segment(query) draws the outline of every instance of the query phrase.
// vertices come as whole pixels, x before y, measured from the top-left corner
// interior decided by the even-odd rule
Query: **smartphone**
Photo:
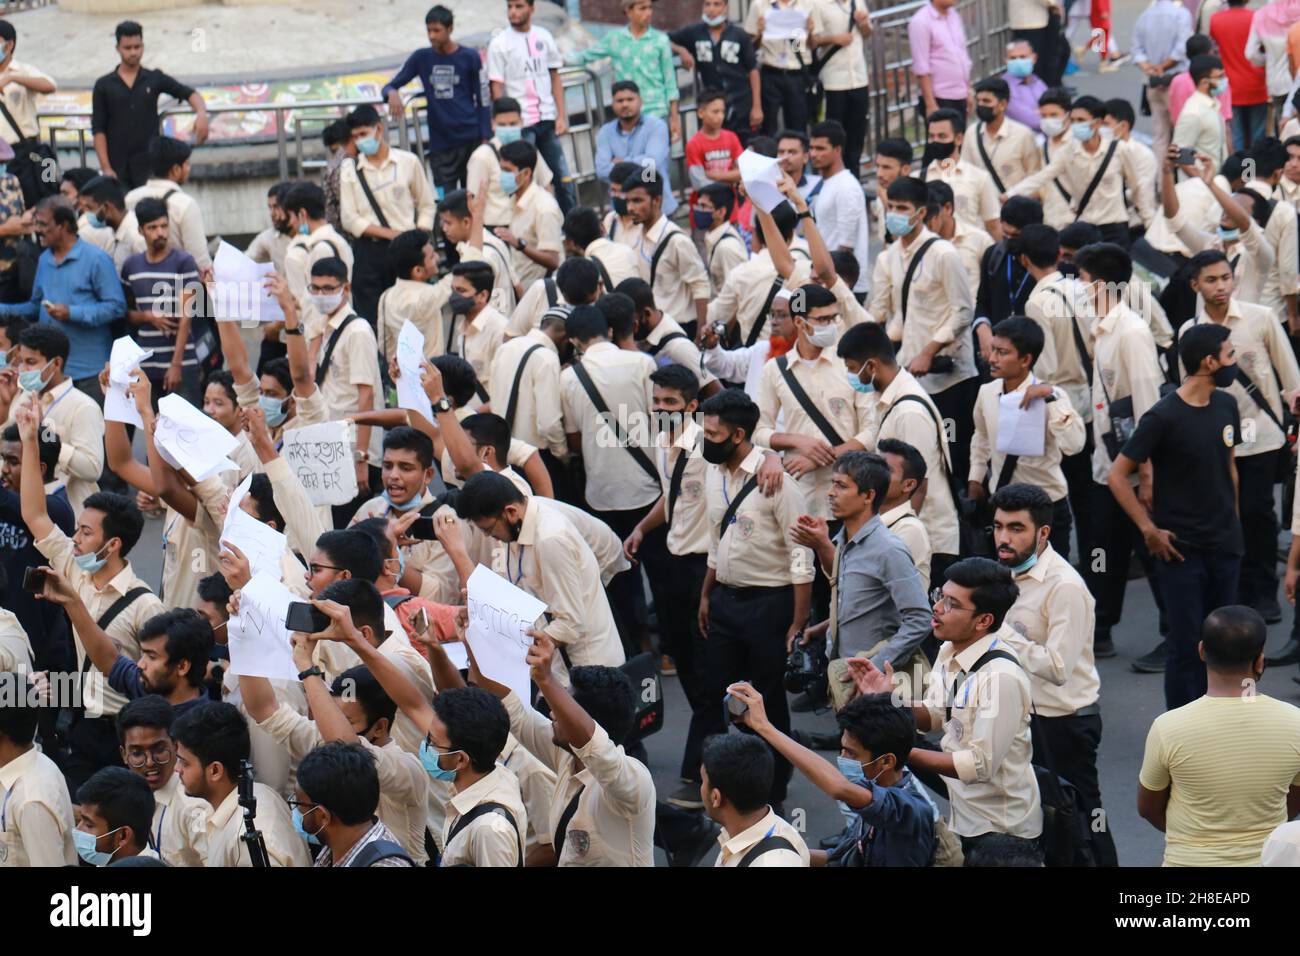
[[[44,588],[47,577],[47,572],[41,568],[30,567],[25,569],[22,584],[23,591],[33,594],[39,594],[43,593]]]
[[[1184,147],[1180,147],[1177,160],[1177,164],[1183,166],[1196,166],[1196,154],[1194,148]]]
[[[734,722],[739,722],[748,709],[748,705],[742,700],[733,696],[729,693],[724,696],[724,702],[726,714],[729,721]]]
[[[285,622],[285,626],[290,632],[313,633],[318,633],[327,629],[330,623],[328,616],[311,604],[304,602],[291,602],[288,606]]]
[[[411,623],[416,634],[425,634],[429,631],[430,623],[426,608],[420,607],[411,618]]]
[[[413,539],[431,541],[437,539],[434,530],[433,516],[421,516],[414,521],[407,532],[407,536]]]

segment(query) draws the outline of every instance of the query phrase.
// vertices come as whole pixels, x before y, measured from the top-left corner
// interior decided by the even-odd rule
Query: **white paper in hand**
[[[276,579],[263,576],[253,578],[240,592],[239,613],[230,618],[227,629],[230,658],[229,674],[296,681],[298,670],[293,662],[290,635],[284,623],[289,604],[298,598]]]
[[[221,471],[239,467],[227,457],[238,445],[238,440],[221,425],[178,395],[170,394],[162,397],[158,403],[159,414],[155,436],[155,441],[160,452],[170,465],[187,471],[196,482]]]
[[[746,191],[756,206],[769,213],[785,199],[779,188],[781,174],[777,158],[767,157],[747,149],[738,157],[737,164]]]
[[[1045,452],[1047,403],[1040,399],[1033,400],[1027,409],[1021,409],[1020,404],[1024,396],[1022,391],[1001,395],[999,401],[997,452],[1004,455],[1016,455],[1022,457],[1041,457]]]
[[[287,431],[283,435],[282,456],[296,476],[314,505],[321,506],[341,505],[355,499],[358,489],[352,452],[354,429],[351,421],[321,423]]]
[[[122,422],[143,428],[143,421],[133,399],[126,390],[133,381],[142,361],[152,356],[152,351],[143,349],[130,336],[124,336],[113,341],[109,364],[109,389],[105,392],[104,415],[106,421]]]
[[[398,407],[420,412],[431,423],[434,419],[431,403],[422,385],[421,365],[424,360],[424,336],[414,324],[406,319],[399,333],[396,350],[397,360],[400,373],[397,383]]]
[[[274,269],[272,264],[255,262],[243,252],[222,240],[213,259],[213,280],[211,294],[216,321],[236,321],[253,323],[283,321],[283,312],[266,287],[265,276]]]
[[[764,12],[763,40],[772,40],[802,39],[807,36],[808,13],[795,8],[786,9],[778,7]]]
[[[533,643],[525,631],[533,626],[545,609],[545,604],[480,563],[467,581],[467,598],[469,622],[466,639],[473,651],[479,669],[485,676],[514,690],[521,701],[527,705],[530,698],[529,671],[526,661],[527,648]]]
[[[226,515],[221,538],[222,547],[232,543],[248,560],[252,577],[266,576],[278,581],[282,578],[282,558],[287,546],[287,536],[251,516],[240,507],[240,502],[245,496],[251,484],[251,473],[232,494]]]

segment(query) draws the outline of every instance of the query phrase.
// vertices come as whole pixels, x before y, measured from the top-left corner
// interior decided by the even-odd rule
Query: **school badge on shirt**
[[[1222,437],[1225,447],[1232,448],[1234,444],[1234,426],[1230,424],[1223,427]]]
[[[590,851],[590,837],[588,831],[572,829],[568,831],[566,838],[566,843],[573,846],[577,855],[584,856]]]

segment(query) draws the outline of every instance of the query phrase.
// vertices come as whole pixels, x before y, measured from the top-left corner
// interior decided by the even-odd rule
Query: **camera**
[[[720,320],[712,323],[710,327],[713,334],[721,338],[725,336],[727,328],[726,322]]]
[[[824,684],[828,665],[824,640],[810,641],[806,646],[799,643],[803,636],[801,631],[796,637],[793,647],[787,659],[783,680],[784,689],[791,693],[810,692],[820,682]]]

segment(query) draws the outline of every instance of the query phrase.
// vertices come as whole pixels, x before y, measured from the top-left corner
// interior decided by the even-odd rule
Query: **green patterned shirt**
[[[632,80],[638,85],[645,113],[668,119],[668,102],[679,100],[679,95],[672,51],[667,34],[651,27],[640,39],[633,36],[627,26],[609,32],[593,46],[579,54],[577,60],[584,65],[605,57],[612,60],[616,80]]]

